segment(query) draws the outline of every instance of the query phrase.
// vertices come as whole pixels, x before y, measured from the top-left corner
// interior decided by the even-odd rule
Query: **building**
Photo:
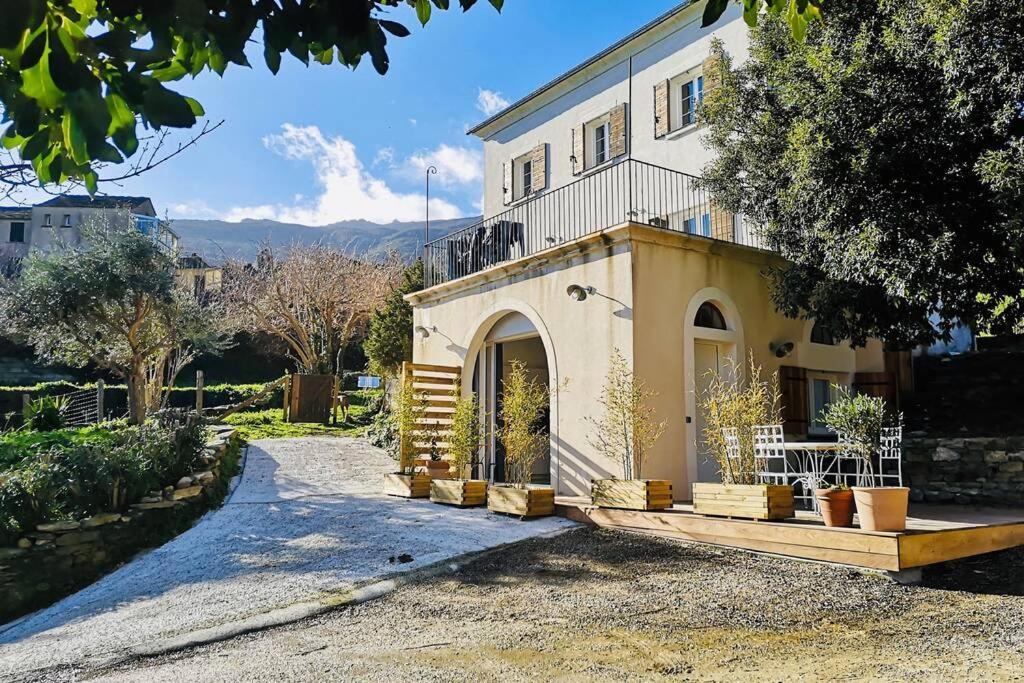
[[[207,293],[217,291],[221,288],[223,269],[218,266],[212,266],[202,257],[195,252],[189,256],[179,257],[177,261],[176,278],[180,286],[190,288],[197,298],[203,298]]]
[[[473,128],[470,132],[483,140],[485,159],[484,221],[425,245],[425,290],[409,295],[418,332],[414,345],[414,362],[461,367],[463,389],[478,391],[487,436],[482,455],[484,476],[503,481],[503,455],[493,436],[503,377],[514,358],[550,387],[550,454],[534,472],[536,482],[550,482],[561,495],[588,494],[591,479],[622,475],[621,465],[602,458],[590,443],[588,418],[601,414],[600,396],[612,353],[619,351],[637,376],[658,393],[652,407],[667,429],[649,458],[643,477],[671,479],[677,499],[689,499],[691,482],[718,480],[717,467],[708,461],[701,437],[703,422],[697,399],[712,373],[743,373],[747,357],[781,378],[787,432],[798,437],[823,431],[819,411],[835,396],[833,386],[884,382],[887,358],[879,341],[855,349],[809,321],[790,319],[774,310],[763,271],[782,258],[760,247],[755,228],[719,208],[693,181],[711,155],[704,145],[696,105],[713,84],[708,67],[712,40],[717,37],[737,63],[747,57],[747,31],[739,5],[731,3],[721,21],[706,29],[700,28],[703,3],[684,3]]]
[[[28,239],[31,227],[31,209],[27,207],[0,207],[0,260],[7,261],[24,257],[28,252]]]
[[[136,228],[144,234],[149,235],[170,252],[176,251],[178,238],[167,222],[158,218],[152,202],[148,197],[116,196],[62,195],[32,207],[30,233],[27,241],[30,249],[47,248],[60,242],[76,245],[83,241],[81,227],[89,217],[97,215],[115,216],[119,213],[127,212]]]

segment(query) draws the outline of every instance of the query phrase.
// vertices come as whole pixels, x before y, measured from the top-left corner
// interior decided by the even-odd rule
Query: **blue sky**
[[[435,12],[428,26],[421,29],[412,11],[404,7],[391,13],[413,31],[411,37],[390,40],[391,70],[381,78],[367,61],[353,72],[339,65],[306,67],[287,56],[278,76],[271,75],[253,49],[253,69],[230,67],[223,79],[211,74],[178,83],[179,90],[202,101],[210,120],[225,120],[224,125],[189,151],[121,187],[106,186],[107,193],[147,195],[172,218],[269,218],[315,224],[362,217],[379,222],[420,219],[423,213],[423,167],[433,161],[442,172],[432,180],[432,218],[479,214],[482,189],[481,145],[464,130],[486,117],[488,106],[516,100],[677,4],[679,0],[507,0],[500,16],[483,0],[470,11]]]

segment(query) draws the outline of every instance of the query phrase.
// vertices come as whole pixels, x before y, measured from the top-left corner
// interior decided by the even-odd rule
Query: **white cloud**
[[[168,214],[171,218],[194,219],[215,219],[220,218],[220,214],[215,210],[204,200],[185,200],[187,201],[176,203],[171,203],[167,208]]]
[[[395,152],[392,147],[388,146],[378,150],[373,162],[374,167],[375,166],[382,164],[389,166],[394,166]]]
[[[449,188],[461,186],[475,186],[481,183],[484,175],[482,153],[477,149],[466,147],[456,147],[441,143],[435,150],[422,151],[408,157],[402,165],[400,174],[409,179],[423,179],[427,168],[432,165],[438,169],[436,179],[441,185]]]
[[[359,159],[354,144],[340,136],[326,137],[317,126],[299,126],[284,123],[281,134],[265,136],[262,143],[269,149],[287,160],[307,161],[313,165],[320,193],[308,200],[290,204],[270,204],[233,208],[226,213],[225,219],[233,222],[251,217],[312,225],[323,225],[347,219],[363,219],[380,222],[421,220],[424,216],[425,198],[423,194],[395,192],[386,182],[372,175]],[[458,207],[442,199],[432,198],[430,204],[431,217],[441,219],[460,217],[464,214]]]
[[[478,88],[477,108],[488,116],[492,116],[502,110],[509,106],[509,102],[501,96],[499,92],[492,91],[487,89]]]

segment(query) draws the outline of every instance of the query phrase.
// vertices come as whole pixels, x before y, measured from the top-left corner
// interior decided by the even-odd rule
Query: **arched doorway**
[[[715,287],[700,291],[692,300],[685,315],[684,381],[686,389],[687,431],[687,473],[689,482],[720,482],[719,467],[708,451],[703,434],[705,425],[704,414],[700,407],[700,400],[716,373],[729,378],[734,372],[742,374],[742,332],[738,312],[728,297]]]
[[[501,425],[501,407],[504,379],[515,361],[523,363],[530,377],[547,387],[552,387],[547,350],[539,332],[529,318],[518,312],[508,312],[495,320],[485,335],[474,362],[473,389],[480,398],[481,416],[484,426],[485,440],[477,475],[493,482],[505,482],[507,477],[503,449],[496,435]],[[551,484],[553,479],[550,447],[548,451],[533,467],[532,483]],[[551,435],[551,398],[538,426]]]

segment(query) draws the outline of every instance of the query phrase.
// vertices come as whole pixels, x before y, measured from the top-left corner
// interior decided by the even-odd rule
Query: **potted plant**
[[[753,439],[754,426],[781,423],[780,393],[777,373],[773,373],[768,380],[762,380],[762,368],[754,364],[752,355],[749,362],[749,380],[744,384],[739,377],[739,367],[727,363],[725,375],[712,370],[708,387],[699,398],[705,421],[703,436],[709,453],[719,467],[722,483],[693,483],[693,511],[698,514],[766,520],[780,520],[795,516],[795,507],[792,485],[761,484],[757,481]]]
[[[501,424],[497,435],[505,451],[505,464],[509,483],[491,486],[488,491],[487,506],[489,510],[524,517],[547,516],[554,512],[554,490],[549,486],[531,486],[533,467],[548,447],[549,437],[545,428],[539,424],[548,405],[548,389],[535,379],[528,376],[525,363],[513,359],[507,377],[502,381]]]
[[[424,412],[425,399],[415,391],[411,377],[405,376],[400,384],[394,400],[395,417],[398,428],[397,450],[398,472],[384,474],[384,494],[407,498],[423,498],[429,496],[431,479],[429,474],[415,471],[415,452],[414,433]]]
[[[592,481],[592,503],[601,507],[641,510],[669,509],[673,503],[672,482],[668,480],[642,478],[642,470],[647,454],[664,432],[665,421],[657,422],[649,401],[657,395],[630,371],[624,357],[615,348],[599,402],[605,410],[599,419],[587,418],[593,427],[587,439],[596,451],[610,460],[620,462],[624,478],[597,479]]]
[[[852,527],[854,511],[854,499],[853,492],[846,484],[838,484],[829,487],[815,490],[814,494],[819,506],[824,523],[828,527]]]
[[[451,420],[449,440],[449,459],[446,464],[450,468],[446,474],[446,478],[434,478],[431,483],[430,494],[430,501],[464,507],[483,505],[487,497],[487,481],[471,479],[471,467],[482,442],[482,434],[477,397],[473,392],[463,396],[458,383],[453,390],[455,401]]]
[[[449,462],[443,458],[439,445],[439,426],[435,421],[425,425],[418,425],[421,435],[425,434],[428,444],[428,451],[425,457],[420,457],[415,460],[415,471],[429,475],[432,479],[445,479],[449,477]]]
[[[853,495],[861,529],[871,531],[905,531],[910,488],[875,486],[874,461],[880,447],[882,428],[893,421],[883,398],[851,393],[843,387],[837,387],[839,396],[824,408],[823,417],[826,426],[841,437],[844,446],[859,459],[860,467],[857,486],[853,487]]]

